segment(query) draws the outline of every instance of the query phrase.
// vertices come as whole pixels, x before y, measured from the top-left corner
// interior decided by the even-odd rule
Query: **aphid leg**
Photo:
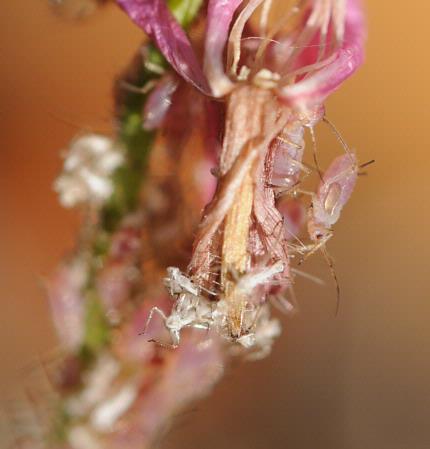
[[[298,186],[303,183],[303,182],[312,172],[313,168],[309,167],[309,166],[302,162],[295,161],[288,156],[285,156],[295,162],[294,164],[300,167],[301,171],[304,173],[300,179],[292,185],[288,187],[283,187],[282,185],[278,185],[267,183],[266,186],[273,189],[275,193],[275,197],[278,198],[282,196],[288,195],[292,192],[296,191]]]
[[[310,196],[313,200],[314,199],[316,195],[314,192],[309,191],[301,189],[295,189],[295,192],[301,194]]]
[[[216,297],[217,295],[217,293],[206,288],[200,285],[199,284],[198,288],[210,295]]]
[[[177,349],[178,345],[179,347],[179,342],[176,344],[163,343],[158,341],[154,339],[151,339],[147,342],[153,343],[157,344],[156,345],[165,349],[171,349],[169,350]]]
[[[336,286],[336,296],[337,298],[336,303],[336,307],[335,316],[337,316],[339,311],[340,303],[340,286],[337,275],[335,269],[334,262],[332,258],[328,252],[326,246],[327,241],[332,237],[333,234],[330,230],[320,241],[310,246],[310,251],[302,257],[298,264],[301,265],[308,257],[316,252],[316,251],[321,250],[322,254],[328,265]]]
[[[323,280],[317,277],[303,271],[295,268],[291,268],[291,272],[294,274],[298,275],[315,283],[316,284],[320,285],[324,285],[325,283]]]
[[[273,306],[278,309],[281,313],[288,314],[298,310],[298,304],[294,289],[292,285],[288,285],[288,289],[290,293],[290,299],[288,299],[280,293],[272,296],[271,295],[270,300]]]
[[[206,330],[206,333],[209,333],[210,329],[210,324],[208,323],[193,323],[195,324],[191,324],[188,326],[197,329]]]
[[[153,307],[152,307],[149,314],[143,330],[139,335],[144,335],[146,332],[150,322],[152,320],[154,313],[158,313],[163,319],[165,323],[167,319],[167,317],[163,311],[161,309],[156,306],[155,306]]]
[[[306,176],[310,175],[312,171],[312,168],[307,165],[303,162],[295,159],[289,155],[288,154],[284,157],[289,160],[293,166],[300,168],[300,170],[304,172]]]
[[[333,232],[329,230],[328,230],[324,236],[322,237],[316,242],[312,244],[307,246],[306,248],[308,251],[300,260],[298,263],[299,266],[302,265],[305,260],[319,250],[325,247],[325,246],[329,239],[333,236]]]
[[[166,349],[175,349],[179,346],[180,340],[180,334],[178,330],[174,329],[169,329],[170,335],[172,339],[172,343],[171,344],[167,343],[163,343],[153,339],[148,340],[148,342],[156,343],[158,347],[159,346]]]
[[[321,181],[323,181],[322,171],[321,170],[319,164],[317,152],[317,145],[315,133],[313,126],[309,126],[309,130],[310,132],[313,150],[313,158],[317,172]]]
[[[335,269],[334,264],[334,262],[332,258],[328,252],[325,246],[324,245],[321,249],[323,255],[328,265],[336,286],[336,303],[335,316],[337,316],[339,312],[340,304],[341,297],[340,286]]]
[[[147,82],[144,86],[140,87],[136,86],[125,81],[121,81],[120,83],[120,87],[127,91],[135,93],[139,93],[143,95],[146,95],[156,84],[157,83],[153,80]]]

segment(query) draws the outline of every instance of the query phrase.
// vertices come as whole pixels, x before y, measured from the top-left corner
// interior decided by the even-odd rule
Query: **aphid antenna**
[[[370,160],[366,162],[359,165],[358,168],[361,169],[375,163],[376,161],[377,160],[373,159],[371,160]]]
[[[369,161],[359,165],[358,168],[359,169],[361,169],[370,165],[376,162],[373,158],[372,160]],[[367,171],[363,171],[365,172],[358,172],[357,175],[360,176],[366,176],[368,174]]]
[[[332,122],[325,116],[322,118],[323,122],[327,124],[334,134],[346,153],[348,154],[352,154],[353,152],[352,151],[341,134]]]

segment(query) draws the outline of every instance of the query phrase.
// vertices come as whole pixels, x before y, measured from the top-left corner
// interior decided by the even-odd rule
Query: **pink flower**
[[[155,42],[172,67],[186,80],[205,93],[217,97],[224,96],[232,90],[236,82],[246,80],[272,87],[281,99],[291,107],[301,108],[319,104],[362,64],[364,51],[365,29],[360,0],[314,0],[302,2],[305,6],[282,12],[281,21],[272,27],[262,22],[258,31],[251,30],[249,19],[257,8],[262,4],[264,0],[249,0],[239,12],[239,7],[244,3],[240,0],[209,0],[208,6],[204,55],[204,69],[202,70],[186,34],[173,17],[163,0],[116,0],[136,24],[144,30]],[[291,29],[290,22],[299,16],[298,24]],[[273,72],[267,68],[274,65],[275,55],[277,72]],[[275,50],[275,46],[284,48],[283,54]],[[227,62],[224,61],[223,53],[227,53]],[[283,18],[284,26],[278,26]],[[267,12],[263,5],[263,15]]]

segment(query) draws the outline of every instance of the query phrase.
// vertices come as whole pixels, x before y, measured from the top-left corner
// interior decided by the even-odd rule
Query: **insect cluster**
[[[273,341],[281,332],[279,320],[270,317],[270,303],[287,312],[294,310],[294,294],[293,290],[294,276],[302,272],[290,266],[294,260],[300,264],[309,256],[321,250],[333,274],[339,295],[339,288],[332,261],[326,249],[326,244],[333,235],[332,227],[338,221],[341,212],[351,195],[356,183],[360,167],[354,154],[331,123],[324,116],[324,112],[320,110],[315,113],[290,119],[268,148],[264,163],[265,183],[263,191],[274,204],[278,215],[268,235],[257,228],[253,237],[250,230],[248,246],[253,248],[254,255],[249,258],[246,271],[241,273],[236,272],[222,273],[221,263],[212,264],[211,281],[204,283],[194,276],[185,274],[175,267],[168,267],[165,284],[175,303],[169,316],[157,308],[153,308],[148,319],[148,324],[155,312],[161,316],[171,337],[171,344],[165,345],[175,349],[180,343],[180,335],[183,328],[190,327],[200,329],[213,330],[229,341],[236,343],[235,350],[241,347],[248,350],[248,357],[256,359],[263,357],[270,352]],[[314,125],[322,119],[331,128],[342,145],[344,152],[336,157],[322,174],[317,161]],[[305,129],[309,129],[313,145],[314,166],[306,164],[303,159],[305,146],[304,137]],[[317,189],[313,192],[302,189],[302,181],[311,174],[319,179]],[[264,211],[266,222],[272,217],[267,203]],[[277,257],[275,245],[281,245],[284,255]],[[268,240],[265,245],[255,248],[255,240]],[[226,299],[228,288],[230,300]],[[214,260],[220,257],[212,254]],[[271,254],[266,248],[273,249]]]

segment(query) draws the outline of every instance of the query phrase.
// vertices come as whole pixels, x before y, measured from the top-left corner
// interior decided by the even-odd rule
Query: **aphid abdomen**
[[[358,174],[356,156],[352,153],[348,153],[335,158],[324,174],[322,180],[319,185],[318,190],[313,202],[313,213],[315,220],[328,228],[335,224],[339,219],[341,211],[349,199],[356,184]]]
[[[302,163],[304,150],[304,139],[303,141],[304,127],[299,121],[292,121],[287,125],[274,142],[273,147],[273,169],[271,179],[271,186],[278,187],[285,189],[289,189],[293,187],[299,182],[301,172],[304,167]]]
[[[288,197],[284,197],[277,203],[277,208],[283,217],[284,230],[286,239],[291,240],[298,239],[301,230],[306,220],[306,210],[305,206],[301,201],[296,198]]]

